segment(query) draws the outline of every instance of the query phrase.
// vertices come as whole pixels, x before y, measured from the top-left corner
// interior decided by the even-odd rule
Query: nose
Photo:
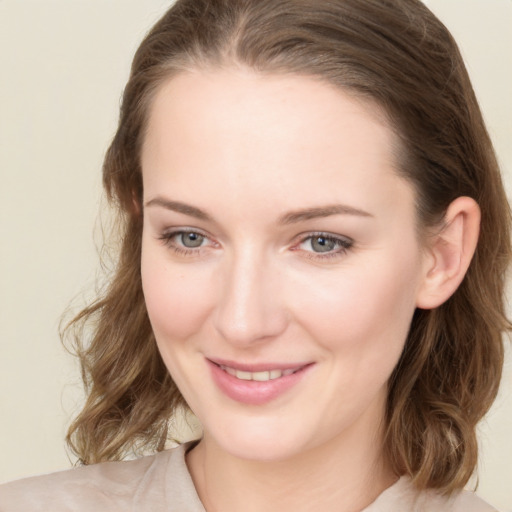
[[[231,344],[240,347],[246,347],[268,341],[280,335],[287,328],[288,318],[283,298],[282,284],[277,265],[268,258],[257,255],[252,249],[247,249],[244,253],[232,257],[226,264],[222,271],[219,295],[214,317],[214,323],[217,330],[224,339]]]

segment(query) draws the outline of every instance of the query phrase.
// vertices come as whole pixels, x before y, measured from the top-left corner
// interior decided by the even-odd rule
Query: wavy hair
[[[418,221],[423,228],[439,224],[450,202],[461,195],[476,199],[482,213],[480,237],[475,256],[460,287],[449,300],[434,310],[415,311],[405,348],[389,382],[385,444],[387,457],[396,473],[410,475],[419,489],[435,488],[446,494],[465,486],[477,463],[476,425],[490,407],[498,390],[503,362],[502,333],[510,328],[504,309],[504,281],[510,257],[510,213],[493,148],[459,50],[447,28],[418,0],[178,0],[146,36],[136,53],[122,103],[118,128],[104,161],[103,180],[107,196],[119,214],[119,226],[122,242],[114,273],[101,297],[77,316],[69,326],[81,364],[87,395],[85,406],[68,431],[68,442],[83,464],[120,459],[133,448],[161,450],[169,434],[169,424],[178,407],[186,405],[160,357],[145,308],[140,276],[142,183],[140,153],[151,102],[162,83],[183,70],[241,65],[262,73],[288,73],[312,76],[381,105],[400,140],[399,173],[415,186]]]

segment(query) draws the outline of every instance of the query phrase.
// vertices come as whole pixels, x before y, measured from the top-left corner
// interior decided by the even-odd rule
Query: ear
[[[468,197],[459,197],[452,202],[447,210],[441,231],[434,234],[432,239],[428,240],[424,264],[424,276],[417,295],[417,308],[432,309],[444,303],[456,290],[462,281],[466,273],[477,246],[480,224],[480,208],[474,200]]]

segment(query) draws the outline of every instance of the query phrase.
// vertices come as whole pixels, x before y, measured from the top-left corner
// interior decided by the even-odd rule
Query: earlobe
[[[456,290],[462,281],[466,273],[477,246],[480,226],[480,208],[474,200],[468,197],[459,197],[452,202],[447,210],[441,230],[433,236],[429,242],[425,259],[424,277],[417,295],[417,308],[432,309],[444,303]]]

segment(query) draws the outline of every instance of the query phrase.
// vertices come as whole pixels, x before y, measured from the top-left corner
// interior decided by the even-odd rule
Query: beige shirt
[[[206,512],[198,496],[185,462],[186,444],[176,448],[132,461],[108,462],[11,482],[0,486],[0,512]],[[495,510],[471,492],[465,491],[449,500],[430,491],[417,494],[407,477],[402,477],[398,482],[383,492],[376,501],[361,512],[495,512]]]

